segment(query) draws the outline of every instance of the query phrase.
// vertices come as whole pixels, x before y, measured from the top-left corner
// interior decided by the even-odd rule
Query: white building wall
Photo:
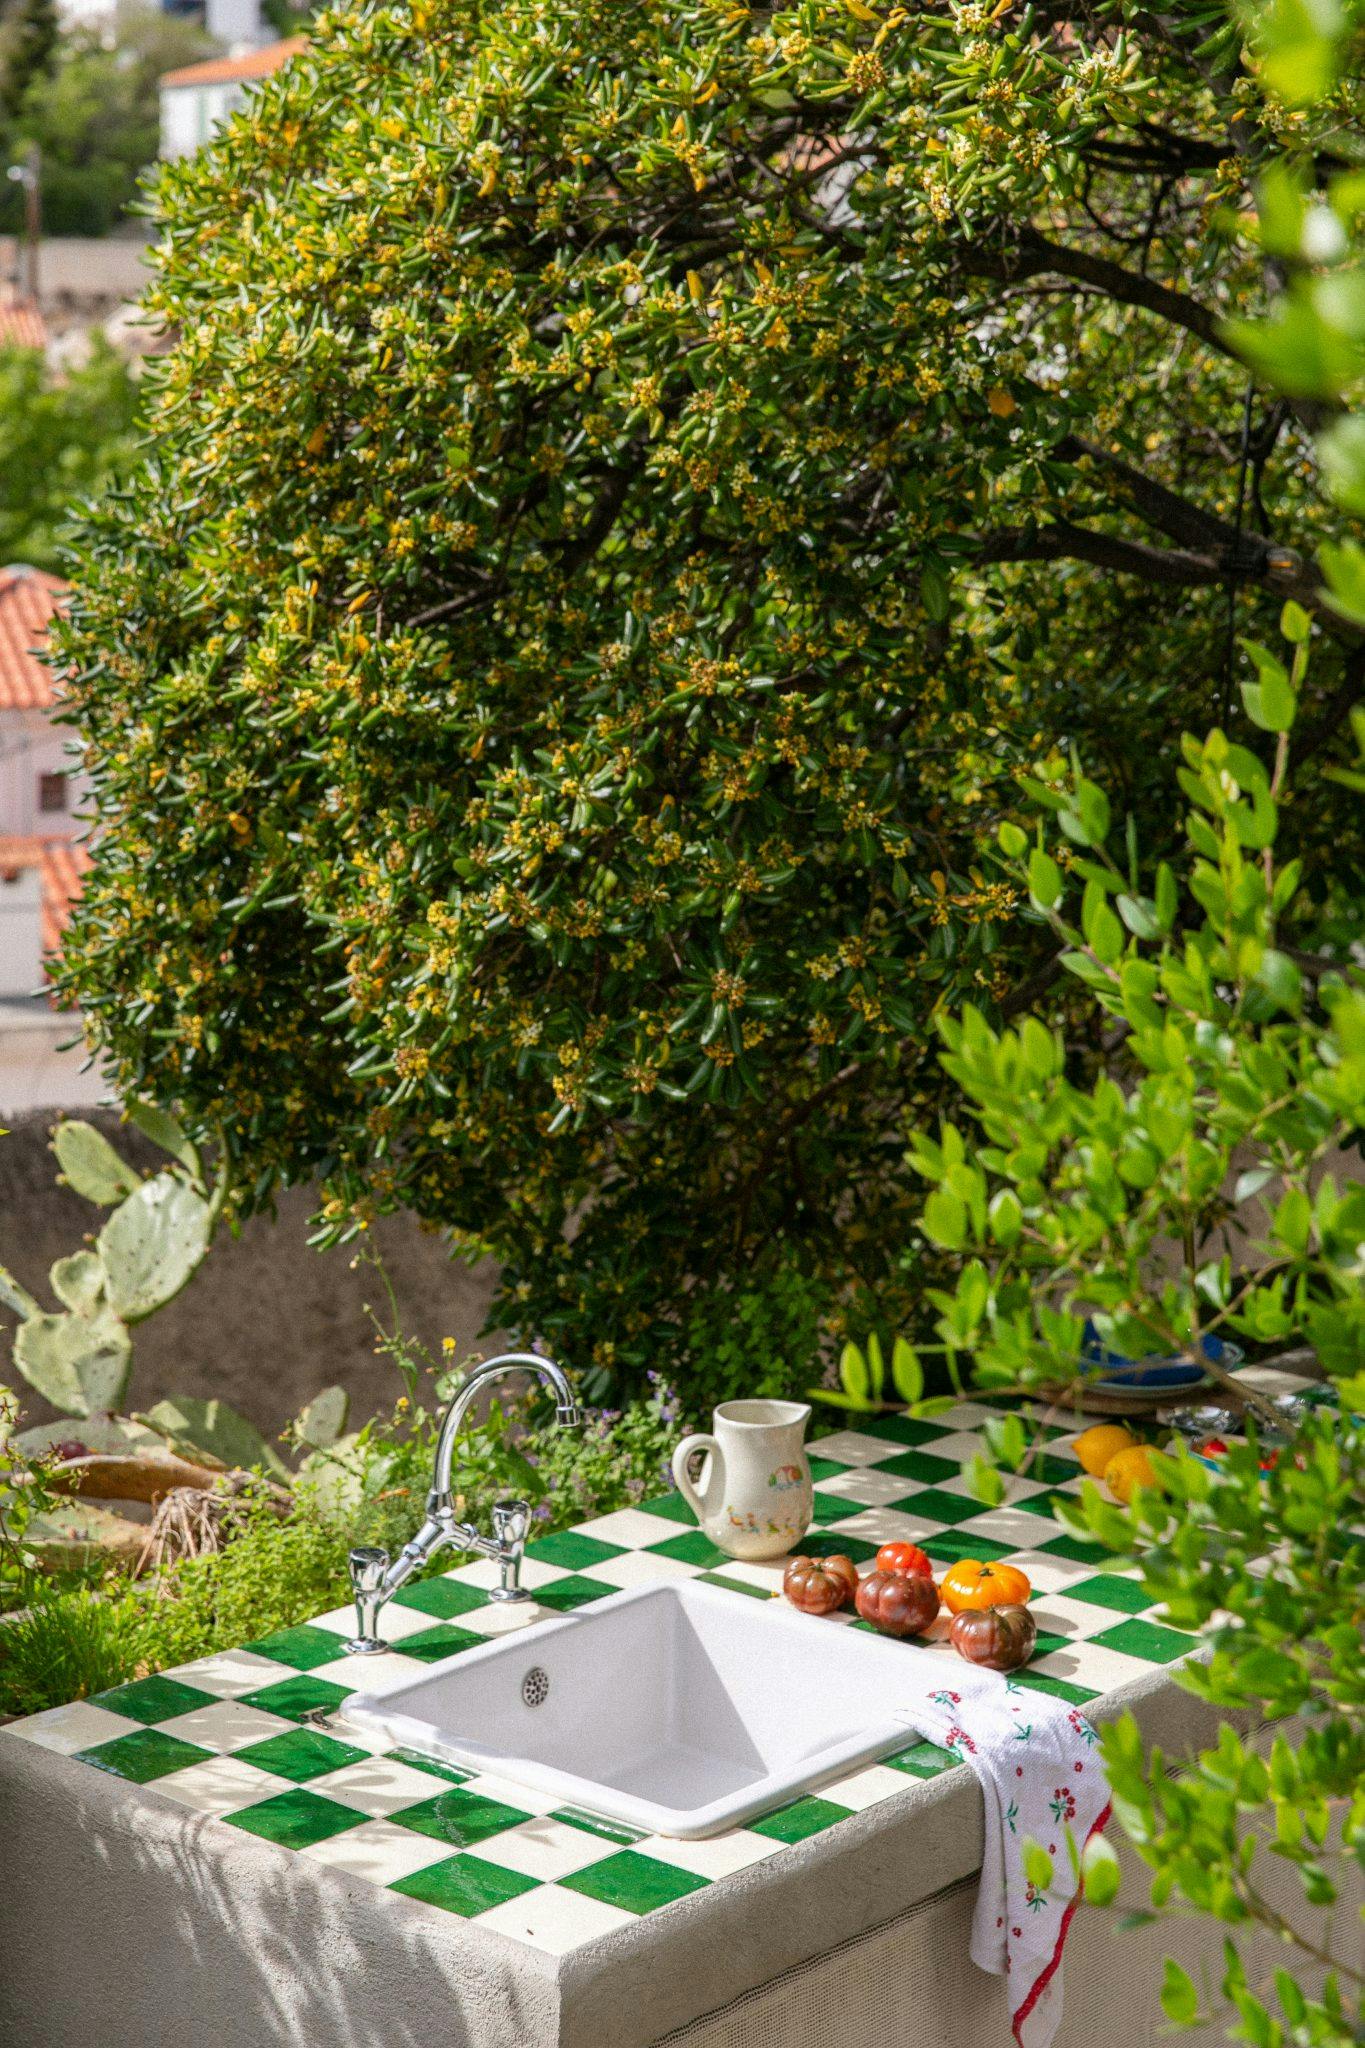
[[[66,750],[69,738],[62,728],[54,728],[48,713],[36,710],[18,711],[0,711],[0,835],[74,838],[82,826],[75,814],[82,798],[83,778],[72,770],[72,761]],[[65,810],[44,810],[41,805],[41,777],[65,774]]]
[[[259,0],[205,0],[205,26],[208,34],[216,41],[234,50],[244,47],[259,47],[277,40],[277,33],[263,15]]]

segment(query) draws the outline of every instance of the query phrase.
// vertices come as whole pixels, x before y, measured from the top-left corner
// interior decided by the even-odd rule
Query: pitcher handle
[[[671,1467],[674,1483],[700,1523],[705,1516],[705,1507],[691,1479],[689,1468],[692,1459],[700,1453],[708,1452],[723,1465],[723,1454],[716,1438],[711,1433],[690,1434],[678,1444],[673,1453]]]

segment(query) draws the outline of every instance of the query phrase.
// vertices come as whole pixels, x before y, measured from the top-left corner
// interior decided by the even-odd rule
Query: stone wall
[[[338,1381],[351,1392],[353,1421],[389,1405],[402,1389],[391,1363],[375,1356],[365,1303],[383,1304],[382,1285],[372,1269],[354,1264],[354,1246],[321,1254],[307,1246],[308,1222],[316,1198],[310,1189],[295,1189],[281,1197],[277,1217],[250,1219],[236,1240],[224,1233],[182,1295],[135,1330],[130,1408],[144,1408],[168,1393],[224,1398],[266,1430],[276,1430],[324,1385]],[[43,1112],[14,1121],[0,1143],[0,1261],[45,1302],[51,1301],[46,1272],[55,1258],[77,1249],[106,1214],[56,1182],[56,1164],[47,1143],[54,1116]],[[391,1278],[405,1330],[438,1351],[441,1337],[452,1336],[463,1350],[477,1341],[495,1280],[491,1267],[472,1270],[450,1260],[444,1241],[405,1218],[392,1218],[368,1233]],[[143,1169],[154,1170],[163,1157],[108,1111],[82,1112]],[[18,1385],[28,1421],[44,1420],[51,1412],[12,1370],[6,1340],[0,1359],[0,1379]]]

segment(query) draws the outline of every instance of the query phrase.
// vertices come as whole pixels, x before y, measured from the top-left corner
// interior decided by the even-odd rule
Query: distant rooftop
[[[0,348],[17,347],[45,350],[48,338],[45,321],[39,308],[30,301],[9,296],[0,291]]]
[[[39,871],[41,899],[41,942],[44,955],[57,954],[74,899],[79,895],[83,878],[91,863],[87,848],[64,838],[33,836],[0,835],[0,877],[30,868]]]
[[[293,36],[238,55],[211,59],[163,74],[159,81],[162,88],[193,87],[245,82],[271,74],[304,48],[307,40],[304,36]]]
[[[35,650],[46,639],[52,618],[68,586],[58,577],[22,565],[0,568],[0,710],[50,709],[55,701],[52,676]]]

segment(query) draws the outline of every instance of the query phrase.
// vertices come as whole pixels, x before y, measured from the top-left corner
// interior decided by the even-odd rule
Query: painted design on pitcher
[[[756,1535],[789,1536],[796,1540],[805,1533],[805,1519],[777,1518],[769,1515],[761,1519],[751,1510],[740,1512],[728,1504],[724,1511],[730,1527],[742,1533]]]
[[[805,1485],[805,1476],[798,1466],[791,1464],[783,1464],[768,1475],[767,1484],[769,1488],[781,1491],[786,1491]]]

